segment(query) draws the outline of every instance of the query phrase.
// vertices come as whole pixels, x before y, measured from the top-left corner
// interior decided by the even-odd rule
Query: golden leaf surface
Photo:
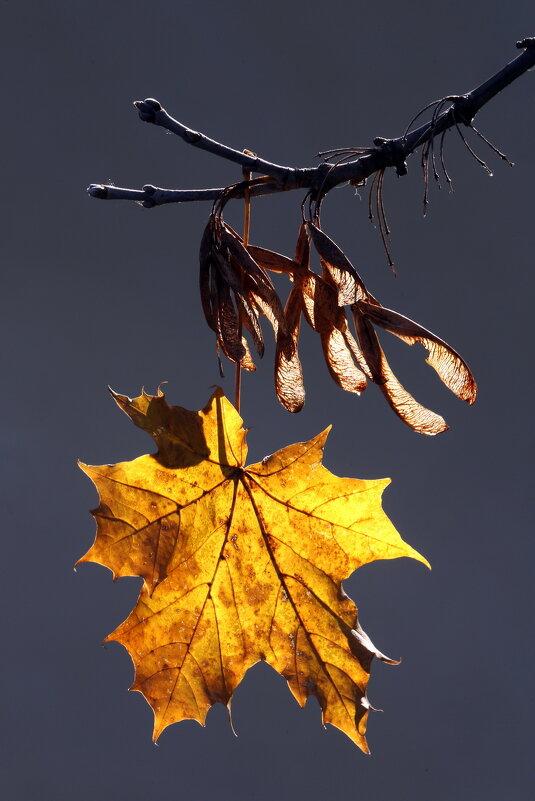
[[[358,623],[357,608],[344,592],[342,583],[357,567],[375,560],[406,556],[428,562],[403,541],[381,508],[381,495],[389,480],[361,480],[336,477],[321,464],[328,429],[307,442],[286,447],[246,468],[246,431],[236,410],[218,388],[204,409],[197,413],[167,404],[163,393],[131,399],[114,393],[115,400],[137,426],[149,432],[158,446],[158,453],[115,465],[81,466],[99,491],[100,505],[94,512],[98,531],[93,545],[81,560],[101,563],[118,576],[140,576],[145,580],[135,610],[106,640],[119,642],[128,650],[136,669],[132,689],[143,693],[155,713],[154,740],[170,724],[190,717],[203,725],[209,708],[218,701],[229,706],[234,692],[248,668],[263,659],[285,677],[296,700],[303,707],[309,695],[317,696],[325,721],[344,731],[363,751],[369,752],[365,736],[369,704],[365,693],[373,657],[390,661],[377,651]]]

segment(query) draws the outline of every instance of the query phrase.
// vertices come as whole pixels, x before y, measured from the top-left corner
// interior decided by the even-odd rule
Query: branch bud
[[[161,104],[156,100],[152,98],[148,98],[143,101],[134,101],[134,105],[137,109],[140,117],[143,121],[155,123],[155,118],[157,113],[162,110]]]

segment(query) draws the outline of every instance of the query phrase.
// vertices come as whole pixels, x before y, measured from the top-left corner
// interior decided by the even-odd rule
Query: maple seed
[[[223,221],[220,211],[212,212],[202,237],[200,249],[200,287],[202,308],[208,325],[217,334],[217,344],[231,361],[248,370],[256,370],[246,338],[242,334],[242,323],[251,335],[256,352],[262,357],[264,352],[264,341],[259,318],[260,314],[264,314],[272,325],[276,337],[283,318],[282,306],[268,274],[255,261],[236,232]]]
[[[257,351],[262,357],[264,348],[258,313],[264,314],[272,324],[276,340],[275,365],[275,389],[279,401],[289,412],[299,412],[305,403],[305,389],[298,349],[301,315],[320,338],[325,361],[331,377],[340,388],[358,395],[367,388],[367,380],[376,383],[394,412],[416,432],[433,436],[449,428],[441,416],[418,403],[399,382],[389,366],[375,330],[377,325],[410,345],[421,344],[428,352],[427,363],[435,370],[442,381],[455,395],[471,404],[476,400],[477,388],[473,375],[461,356],[444,341],[415,322],[385,307],[371,294],[345,254],[321,229],[319,220],[302,222],[293,259],[262,247],[251,245],[244,246],[241,237],[223,221],[220,210],[211,214],[201,244],[201,299],[207,322],[216,333],[218,344],[229,359],[250,370],[255,369],[246,340],[241,334],[241,321],[250,333]],[[294,283],[283,309],[266,270],[287,274]],[[320,257],[321,277],[310,268],[310,248],[311,242]],[[350,308],[357,338],[350,333],[345,306]]]
[[[291,692],[302,707],[310,694],[318,699],[325,721],[339,728],[367,753],[365,733],[370,705],[365,694],[373,657],[392,662],[377,650],[359,625],[356,607],[343,591],[342,583],[357,567],[375,560],[408,556],[427,564],[426,560],[403,541],[381,508],[381,495],[389,479],[367,481],[334,476],[321,463],[328,429],[307,442],[287,446],[256,464],[244,467],[247,451],[242,418],[218,388],[203,410],[196,412],[168,405],[162,392],[133,399],[112,392],[121,409],[157,442],[157,453],[114,465],[81,466],[97,487],[101,503],[94,513],[98,525],[94,544],[79,562],[97,562],[109,568],[115,576],[141,576],[145,582],[131,615],[106,639],[122,643],[133,659],[136,677],[131,688],[143,694],[155,713],[154,739],[170,724],[190,717],[204,725],[207,712],[218,700],[229,707],[234,691],[250,666],[263,659],[286,678]]]
[[[383,307],[373,298],[373,302],[359,301],[351,307],[357,335],[365,359],[371,372],[372,380],[377,383],[391,407],[401,419],[417,432],[429,435],[435,435],[448,429],[446,422],[441,416],[419,404],[404,388],[393,373],[382,349],[372,323],[379,326],[393,334],[409,345],[420,344],[427,349],[429,355],[426,361],[437,373],[444,384],[456,395],[470,404],[474,403],[477,393],[476,382],[469,368],[460,355],[444,341],[418,324],[398,313]]]

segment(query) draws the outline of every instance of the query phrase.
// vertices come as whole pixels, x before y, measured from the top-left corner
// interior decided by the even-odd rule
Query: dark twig
[[[472,124],[470,127],[483,142],[485,142],[490,149],[510,166],[513,167],[514,163],[488,139]]]
[[[389,245],[389,238],[391,234],[386,215],[383,196],[383,185],[385,170],[383,169],[378,174],[379,177],[376,186],[376,194],[377,214],[382,242],[384,248],[388,263],[394,275],[396,275],[396,270]]]
[[[173,203],[200,201],[216,201],[224,192],[226,187],[203,189],[185,190],[160,188],[147,184],[140,190],[130,189],[107,185],[97,184],[91,184],[88,188],[88,194],[92,197],[110,200],[121,199],[133,200],[147,208]],[[262,195],[267,195],[289,190],[294,187],[281,187],[278,183],[265,184],[250,188],[250,197],[256,197]],[[238,189],[232,198],[244,198],[243,190]]]
[[[239,151],[217,142],[203,134],[189,128],[171,117],[158,101],[152,98],[141,101],[135,101],[134,105],[138,110],[140,118],[144,121],[158,125],[181,137],[187,143],[241,165],[245,169],[250,172],[265,173],[277,179],[283,184],[295,171],[294,169],[271,163],[260,158],[250,152]]]
[[[476,161],[488,174],[491,178],[493,176],[493,172],[485,162],[477,155],[468,142],[465,137],[458,124],[455,125],[455,126],[458,133],[466,148]]]
[[[450,175],[449,175],[445,164],[444,153],[444,140],[447,130],[444,130],[441,135],[440,144],[440,160],[443,173],[449,188],[450,193],[453,193],[453,184]]]
[[[322,197],[335,186],[349,182],[355,185],[363,182],[373,174],[388,167],[396,167],[398,174],[404,174],[404,162],[415,150],[462,121],[469,125],[482,107],[504,88],[535,65],[535,37],[521,40],[516,45],[524,51],[501,70],[478,87],[464,95],[452,95],[452,105],[442,113],[433,115],[430,121],[397,139],[379,140],[381,144],[363,152],[354,160],[336,164],[322,163],[316,167],[294,168],[281,166],[223,145],[173,119],[156,100],[136,101],[136,106],[142,119],[165,128],[191,144],[238,164],[254,173],[259,173],[275,179],[272,183],[251,187],[250,197],[303,188],[309,190],[315,200],[320,188]],[[102,199],[124,199],[137,201],[147,208],[168,203],[207,200],[213,201],[223,192],[223,188],[196,190],[161,189],[147,184],[142,190],[124,189],[110,185],[93,184],[87,189],[90,196]],[[335,156],[344,156],[345,148],[333,151]],[[443,167],[443,135],[441,141],[441,162]],[[232,195],[243,198],[243,191]]]

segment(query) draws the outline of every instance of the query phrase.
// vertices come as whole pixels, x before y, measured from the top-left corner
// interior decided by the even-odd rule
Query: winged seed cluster
[[[455,395],[471,404],[475,401],[477,388],[472,373],[460,355],[436,335],[404,316],[381,305],[366,288],[361,278],[340,248],[321,230],[319,219],[302,222],[293,259],[267,249],[247,244],[222,218],[221,206],[212,212],[202,238],[200,250],[200,285],[202,304],[207,323],[217,336],[217,345],[230,360],[248,370],[256,370],[242,327],[246,329],[259,356],[263,356],[264,344],[259,315],[267,317],[273,329],[276,342],[275,369],[275,389],[280,402],[289,412],[298,412],[303,407],[305,396],[302,369],[298,354],[298,345],[301,317],[319,334],[326,363],[332,378],[341,389],[358,394],[365,389],[368,380],[377,384],[394,412],[415,431],[429,435],[440,433],[448,428],[444,418],[420,404],[405,390],[391,370],[379,341],[376,328],[381,328],[395,335],[409,345],[419,343],[428,350],[427,363],[436,371],[442,381]],[[287,274],[294,284],[284,308],[267,271]],[[319,253],[322,275],[310,270],[310,244]],[[354,334],[349,330],[347,308],[354,327]]]

